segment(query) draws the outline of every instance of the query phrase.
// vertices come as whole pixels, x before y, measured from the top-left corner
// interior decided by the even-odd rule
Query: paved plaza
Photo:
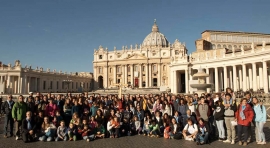
[[[83,140],[75,141],[70,141],[62,142],[64,141],[56,142],[38,142],[40,141],[25,144],[22,140],[20,140],[16,141],[15,138],[3,138],[3,118],[1,118],[0,125],[0,147],[3,148],[16,148],[20,147],[35,148],[55,147],[59,148],[64,147],[66,148],[71,147],[87,147],[102,148],[106,147],[115,148],[138,148],[136,147],[145,148],[143,147],[152,148],[166,148],[189,147],[197,147],[196,143],[194,142],[187,141],[183,140],[175,140],[160,138],[151,138],[140,135],[133,136],[127,137],[123,137],[116,139],[110,139],[110,138],[95,140],[96,141],[87,142]],[[209,144],[203,145],[199,147],[210,148],[215,148],[217,147],[222,148],[226,148],[243,147],[238,145],[238,142],[234,145],[228,144],[218,141],[214,141]],[[245,147],[269,147],[270,145],[270,122],[267,122],[264,130],[266,134],[267,144],[265,145],[258,145],[254,142]]]

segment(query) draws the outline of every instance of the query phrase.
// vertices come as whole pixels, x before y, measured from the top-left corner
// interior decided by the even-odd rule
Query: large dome
[[[152,27],[152,31],[151,33],[147,35],[142,44],[143,47],[150,46],[155,46],[168,47],[168,42],[166,38],[163,34],[159,32],[158,26],[156,25],[156,21],[154,21],[154,25]]]

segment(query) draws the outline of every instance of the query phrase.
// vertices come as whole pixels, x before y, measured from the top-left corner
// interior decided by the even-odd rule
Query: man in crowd
[[[12,95],[8,95],[7,100],[2,104],[1,109],[1,113],[4,114],[5,114],[4,129],[4,138],[7,138],[8,126],[9,124],[10,130],[10,137],[14,136],[13,135],[13,131],[14,121],[12,117],[12,109],[15,103],[14,102],[12,99]]]

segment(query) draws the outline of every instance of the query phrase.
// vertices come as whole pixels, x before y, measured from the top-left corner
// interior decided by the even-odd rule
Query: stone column
[[[263,68],[262,66],[264,65],[260,65],[259,68],[259,84],[258,88],[260,89],[264,87],[263,79]],[[264,79],[264,80],[268,80],[266,79]]]
[[[18,76],[18,85],[17,89],[18,87],[17,93],[20,94],[21,94],[21,78],[22,77]]]
[[[246,91],[247,89],[247,85],[246,80],[247,82],[246,78],[247,74],[246,76],[246,65],[244,64],[242,64],[242,74],[240,75],[244,76],[242,78],[242,87],[240,87],[244,90],[242,91]]]
[[[186,87],[185,85],[186,89],[186,92],[188,95],[189,91],[189,76],[188,69],[185,69],[185,81]]]
[[[117,72],[116,67],[118,66],[114,65],[113,70],[114,68],[113,73],[114,79],[113,81],[116,85],[117,83],[117,79],[116,75],[117,77]]]
[[[27,83],[27,92],[25,93],[29,93],[31,90],[30,91],[30,86],[31,82],[30,84],[31,80],[31,77],[29,75]],[[47,90],[46,89],[46,91],[47,91]]]
[[[215,92],[219,92],[219,88],[218,75],[218,67],[215,67]]]
[[[242,83],[243,85],[242,80],[242,68],[240,67],[238,67],[238,73],[239,85],[237,87],[239,90],[243,88],[243,86]]]
[[[171,80],[172,88],[171,89],[172,93],[177,93],[176,80],[176,71],[174,70],[171,75]]]
[[[258,87],[257,89],[257,72],[256,63],[252,63],[253,79],[253,90],[256,91],[257,91]]]
[[[3,76],[0,76],[0,84],[4,83],[3,82]]]
[[[152,64],[149,63],[149,87],[152,87]]]
[[[233,90],[236,91],[237,91],[237,87],[238,89],[237,85],[238,81],[237,83],[237,74],[236,65],[233,65]]]
[[[125,79],[124,83],[127,84],[128,82],[127,83],[128,79],[128,74],[127,69],[127,65],[124,65],[124,71]]]
[[[160,87],[162,83],[161,82],[161,63],[157,63],[158,68],[157,66],[158,69],[158,77],[157,86]]]
[[[18,87],[17,83],[18,85],[17,80],[15,80],[14,83],[13,90],[16,95],[17,93],[17,85]]]
[[[227,71],[227,67],[225,66],[223,67],[224,75],[224,91],[228,86],[228,80]]]
[[[145,80],[145,87],[148,88],[149,75],[148,70],[149,70],[148,63],[146,63],[145,68],[146,72],[145,73],[146,82]]]
[[[232,88],[233,88],[233,75],[232,68],[229,68],[229,80],[230,84],[229,87]]]
[[[210,83],[210,79],[209,68],[206,68],[206,73],[209,74],[209,77],[206,77],[206,83],[209,84]],[[210,93],[211,88],[207,88],[207,93]]]
[[[253,88],[253,82],[252,71],[252,67],[250,65],[248,69],[249,69],[249,86],[248,84],[249,88],[249,89]]]
[[[264,92],[267,93],[269,92],[268,80],[267,69],[267,65],[266,61],[263,61],[263,78],[264,82],[263,80],[264,83],[263,84]]]
[[[142,76],[143,78],[142,69],[142,64],[139,64],[139,88],[142,88]]]
[[[133,88],[134,85],[134,77],[133,64],[130,64],[130,68],[131,78],[131,84]]]

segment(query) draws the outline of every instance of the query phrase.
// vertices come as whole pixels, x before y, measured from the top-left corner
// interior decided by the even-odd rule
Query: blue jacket
[[[253,107],[255,114],[255,121],[258,122],[266,122],[266,115],[267,117],[266,112],[265,106],[259,104],[255,106],[253,106]]]

